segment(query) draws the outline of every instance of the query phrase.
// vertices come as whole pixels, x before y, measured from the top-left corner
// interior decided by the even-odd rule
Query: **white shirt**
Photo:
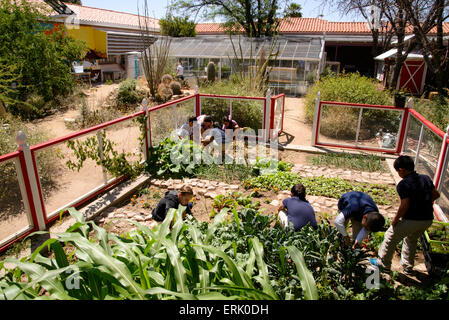
[[[340,233],[344,236],[348,236],[346,229],[346,226],[350,219],[346,220],[342,212],[337,217],[334,222],[335,226]],[[368,235],[368,231],[363,227],[360,231],[358,235],[357,234],[356,242],[360,244],[366,237]]]
[[[177,75],[178,75],[182,76],[183,74],[183,69],[184,69],[182,65],[178,65],[177,68]]]

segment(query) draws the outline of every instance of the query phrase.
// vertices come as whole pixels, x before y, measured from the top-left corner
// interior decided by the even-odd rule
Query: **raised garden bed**
[[[421,241],[423,245],[423,251],[425,258],[425,263],[429,274],[437,274],[446,271],[449,263],[449,223],[445,223],[437,221],[435,221],[430,228],[423,233],[425,234],[421,237]]]

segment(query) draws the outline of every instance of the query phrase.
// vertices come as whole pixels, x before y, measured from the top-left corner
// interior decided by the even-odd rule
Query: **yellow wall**
[[[67,29],[67,34],[72,37],[76,39],[84,40],[87,44],[88,48],[96,52],[96,54],[105,58],[107,57],[107,33],[103,31],[95,29],[91,27],[83,26],[78,27],[80,28]]]

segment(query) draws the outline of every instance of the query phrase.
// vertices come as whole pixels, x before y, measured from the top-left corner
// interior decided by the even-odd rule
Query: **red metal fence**
[[[202,112],[201,104],[207,99],[217,99],[229,101],[229,115],[233,113],[232,106],[233,101],[253,101],[261,104],[260,110],[263,119],[258,129],[263,129],[263,135],[256,138],[268,141],[268,129],[275,129],[280,133],[282,129],[285,99],[285,94],[271,97],[269,92],[267,97],[244,97],[201,94],[196,94],[150,108],[144,100],[142,104],[143,110],[120,118],[55,139],[31,146],[26,143],[26,138],[23,134],[19,134],[18,139],[19,148],[15,152],[0,156],[0,165],[9,165],[14,172],[21,195],[14,195],[17,199],[15,211],[6,213],[18,221],[13,229],[10,224],[0,226],[0,252],[5,250],[15,242],[38,230],[43,230],[63,212],[70,207],[79,207],[99,195],[113,188],[126,178],[109,176],[105,169],[92,162],[85,164],[96,170],[91,170],[87,173],[83,173],[83,167],[77,174],[77,179],[64,180],[64,170],[69,168],[56,168],[54,174],[58,180],[63,180],[58,186],[68,191],[63,196],[52,197],[51,186],[47,188],[42,181],[41,167],[36,159],[46,153],[52,156],[58,156],[62,159],[69,160],[70,150],[66,147],[67,141],[79,141],[90,138],[97,138],[99,145],[99,154],[100,158],[104,157],[101,142],[102,133],[135,159],[148,160],[148,151],[151,146],[170,136],[171,132],[179,127],[192,115],[199,116]],[[142,145],[139,138],[141,135],[139,123],[133,120],[146,115],[143,127],[145,132]],[[82,187],[78,194],[73,191],[75,184]],[[113,136],[113,132],[119,132]]]
[[[423,116],[412,108],[413,100],[409,100],[406,108],[399,108],[392,106],[359,104],[338,102],[320,101],[320,93],[318,93],[316,101],[313,127],[312,132],[312,143],[316,146],[333,147],[351,150],[374,152],[381,152],[391,154],[406,154],[414,158],[416,171],[431,176],[435,185],[442,195],[435,205],[436,217],[447,222],[449,214],[449,175],[447,163],[448,159],[448,134],[446,134]],[[344,133],[339,133],[334,124],[347,122]]]

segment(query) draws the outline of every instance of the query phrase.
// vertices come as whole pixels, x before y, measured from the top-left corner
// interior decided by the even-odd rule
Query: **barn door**
[[[407,60],[402,67],[400,78],[398,82],[398,90],[407,89],[407,91],[413,94],[418,95],[422,94],[424,83],[426,71],[426,65],[424,60]]]

